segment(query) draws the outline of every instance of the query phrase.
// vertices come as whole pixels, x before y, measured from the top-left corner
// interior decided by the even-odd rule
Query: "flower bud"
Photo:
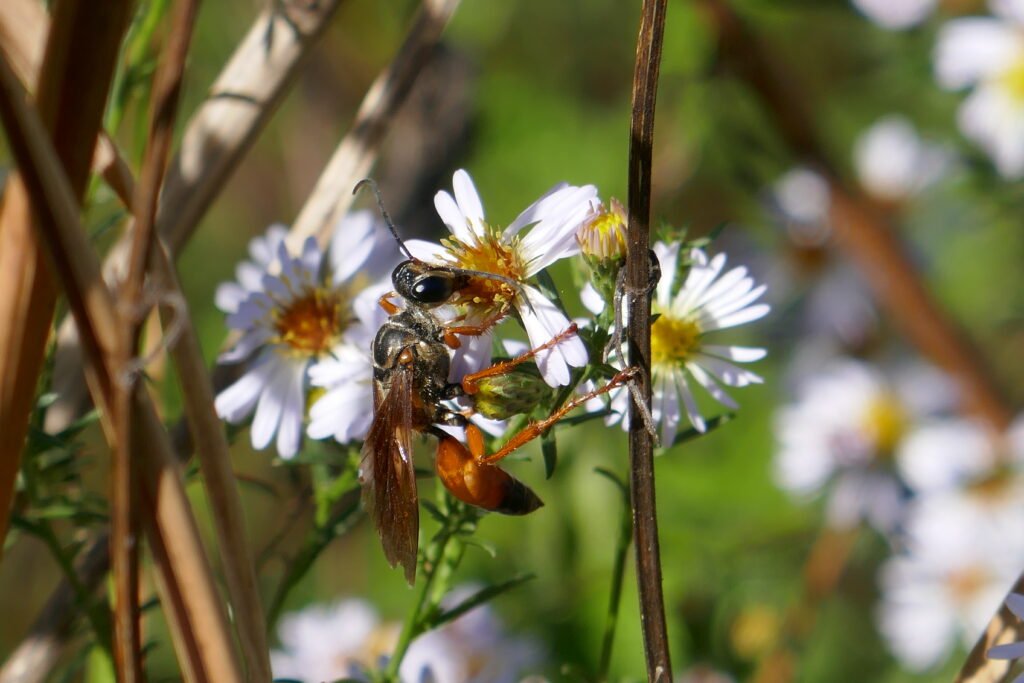
[[[485,417],[497,420],[507,419],[515,415],[532,413],[535,408],[551,398],[553,391],[545,382],[535,364],[525,363],[514,367],[510,372],[482,379],[477,384],[477,392],[473,395],[476,411]]]

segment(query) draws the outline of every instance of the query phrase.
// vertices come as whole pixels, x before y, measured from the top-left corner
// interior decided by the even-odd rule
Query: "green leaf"
[[[545,477],[550,479],[554,472],[557,462],[557,445],[555,437],[555,433],[553,429],[549,429],[541,435],[541,447],[545,468]]]
[[[672,444],[668,446],[663,446],[662,449],[667,449],[709,434],[723,425],[735,419],[736,413],[724,413],[706,421],[706,430],[701,432],[692,427],[677,434]]]
[[[452,609],[443,611],[431,621],[429,628],[435,628],[454,620],[481,605],[516,587],[536,578],[534,574],[525,574],[499,584],[488,586],[478,591]]]

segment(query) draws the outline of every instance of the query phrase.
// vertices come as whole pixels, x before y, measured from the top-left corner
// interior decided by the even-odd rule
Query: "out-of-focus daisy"
[[[781,487],[800,496],[818,495],[825,488],[829,489],[827,516],[830,525],[845,529],[865,519],[882,532],[891,532],[899,517],[904,497],[904,487],[894,472],[893,459],[910,426],[922,417],[951,407],[955,394],[949,382],[935,372],[923,369],[905,373],[890,381],[880,370],[862,362],[844,359],[835,361],[804,379],[796,402],[781,409],[776,417],[775,430],[779,448],[774,462],[775,478]]]
[[[831,196],[827,181],[818,173],[806,167],[797,167],[787,172],[776,181],[771,191],[772,201],[785,223],[790,238],[797,247],[814,248],[823,246],[830,235],[829,213]]]
[[[536,287],[528,283],[529,278],[556,261],[580,253],[575,231],[597,200],[597,189],[591,185],[581,186],[557,185],[526,209],[504,230],[486,222],[482,203],[468,172],[459,169],[453,176],[454,197],[443,190],[435,196],[435,207],[452,234],[438,245],[411,239],[406,245],[416,257],[429,262],[452,264],[465,269],[499,275],[519,286],[500,280],[478,277],[451,302],[466,313],[466,325],[491,321],[500,316],[517,310],[533,348],[542,345],[567,329],[571,320]],[[570,367],[583,367],[588,361],[585,345],[573,335],[551,349],[539,353],[535,359],[544,379],[554,387],[570,382]],[[490,353],[490,334],[477,337],[463,337],[463,348],[456,355],[456,367],[463,357],[472,357],[477,365]]]
[[[1010,660],[1024,658],[1024,642],[1014,642],[994,646],[987,651],[987,657],[991,659]],[[1010,611],[1020,620],[1024,620],[1024,595],[1017,593],[1013,593],[1007,597],[1006,604]],[[1024,673],[1014,679],[1013,683],[1024,683]]]
[[[331,606],[312,605],[300,612],[284,616],[278,629],[282,649],[271,652],[271,664],[274,678],[286,678],[312,683],[347,677],[363,681],[371,681],[370,671],[384,665],[397,642],[400,629],[398,624],[381,623],[373,607],[361,600],[345,600]],[[399,678],[402,683],[514,683],[527,671],[541,665],[542,655],[538,644],[529,639],[510,636],[492,610],[485,605],[474,609],[452,622],[418,637],[411,643],[399,668]],[[450,606],[458,601],[449,596],[444,602]],[[465,596],[468,591],[457,589],[452,594]]]
[[[907,552],[890,559],[881,568],[879,581],[883,600],[878,611],[879,627],[891,650],[909,669],[923,670],[943,662],[958,642],[968,648],[976,641],[1014,582],[1024,561],[1024,540],[1019,532],[1002,537],[980,532],[974,507],[958,505],[954,497],[940,502],[933,499],[925,506],[912,508],[907,519]]]
[[[852,0],[855,7],[873,22],[884,28],[893,30],[909,28],[922,22],[933,12],[939,0]]]
[[[264,234],[251,239],[248,246],[249,260],[244,260],[237,264],[235,269],[236,281],[220,283],[215,292],[215,304],[222,311],[229,314],[235,313],[242,302],[252,293],[262,289],[262,278],[277,256],[279,248],[287,236],[287,228],[280,224],[272,224]]]
[[[954,90],[974,87],[959,109],[958,124],[964,135],[980,146],[992,159],[1001,175],[1008,178],[1018,178],[1024,175],[1024,3],[1019,0],[989,0],[993,17],[970,17],[951,20],[942,29],[938,37],[934,58],[936,76],[941,86]]]
[[[291,255],[276,229],[265,238],[264,246],[276,245],[277,272],[271,272],[259,245],[251,250],[259,256],[255,265],[265,264],[256,288],[254,273],[247,273],[237,287],[221,288],[217,301],[228,313],[228,326],[242,334],[238,342],[218,359],[225,364],[251,359],[249,367],[242,377],[217,396],[215,406],[220,417],[237,424],[254,412],[251,431],[253,448],[265,449],[276,436],[276,447],[281,458],[292,458],[299,450],[306,407],[309,365],[330,355],[353,360],[377,329],[368,327],[367,315],[353,314],[353,301],[369,279],[363,267],[378,256],[374,253],[380,244],[374,221],[343,220],[336,230],[328,269],[315,240],[307,240],[299,255]],[[357,413],[367,412],[360,406]]]
[[[854,148],[854,162],[861,185],[870,194],[879,199],[892,202],[904,200],[917,193],[940,178],[949,166],[949,155],[945,150],[922,140],[909,120],[901,116],[893,115],[880,119],[859,137]]]
[[[770,311],[768,304],[756,303],[766,289],[756,285],[743,266],[725,271],[726,255],[721,253],[710,259],[702,249],[691,249],[688,256],[690,264],[685,280],[676,292],[680,244],[656,242],[653,248],[663,271],[652,302],[652,313],[657,316],[651,330],[652,416],[660,426],[661,443],[666,446],[673,444],[683,412],[696,430],[706,431],[706,424],[697,406],[690,379],[700,385],[718,402],[733,410],[739,405],[721,387],[740,387],[762,382],[762,377],[735,364],[758,361],[766,355],[765,349],[709,344],[706,335],[760,319]],[[619,390],[612,393],[611,412],[606,421],[609,425],[619,421],[628,429],[629,391]],[[600,299],[591,295],[586,297],[585,304],[596,307]]]

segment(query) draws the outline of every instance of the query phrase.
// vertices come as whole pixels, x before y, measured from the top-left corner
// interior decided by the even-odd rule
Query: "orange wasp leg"
[[[389,315],[394,315],[399,312],[400,308],[389,299],[399,295],[394,291],[390,291],[381,296],[378,300],[378,305]]]
[[[479,380],[506,374],[516,366],[532,358],[542,351],[553,347],[577,333],[578,327],[574,322],[569,327],[545,343],[514,358],[500,362],[477,372],[466,375],[462,380],[462,387],[465,394],[470,395],[477,393]]]
[[[444,328],[444,341],[452,349],[458,348],[462,345],[455,335],[472,336],[479,336],[485,333],[503,319],[508,314],[508,307],[503,307],[497,313],[477,324],[471,325],[457,325]],[[465,315],[457,317],[454,321],[462,321],[465,317]]]
[[[504,458],[530,441],[540,436],[549,428],[573,410],[593,398],[607,393],[614,389],[627,384],[639,373],[639,368],[629,367],[619,372],[610,379],[608,383],[601,387],[585,394],[579,395],[568,401],[545,419],[537,421],[532,421],[522,430],[516,434],[494,454],[479,457],[480,462],[484,464],[492,464]],[[467,428],[467,440],[472,451],[474,445]],[[482,437],[478,431],[476,436],[480,441],[482,450]]]

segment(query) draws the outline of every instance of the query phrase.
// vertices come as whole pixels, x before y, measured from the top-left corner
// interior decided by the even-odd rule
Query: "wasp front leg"
[[[391,301],[392,297],[398,296],[397,292],[393,291],[389,291],[383,295],[378,300],[378,304],[389,316],[394,315],[399,312],[400,308],[396,304]]]
[[[577,333],[579,327],[573,322],[569,327],[545,343],[518,356],[509,360],[500,362],[477,372],[466,375],[462,380],[462,387],[467,395],[473,395],[477,393],[481,380],[506,374],[522,363],[531,359],[541,352],[553,347]]]

